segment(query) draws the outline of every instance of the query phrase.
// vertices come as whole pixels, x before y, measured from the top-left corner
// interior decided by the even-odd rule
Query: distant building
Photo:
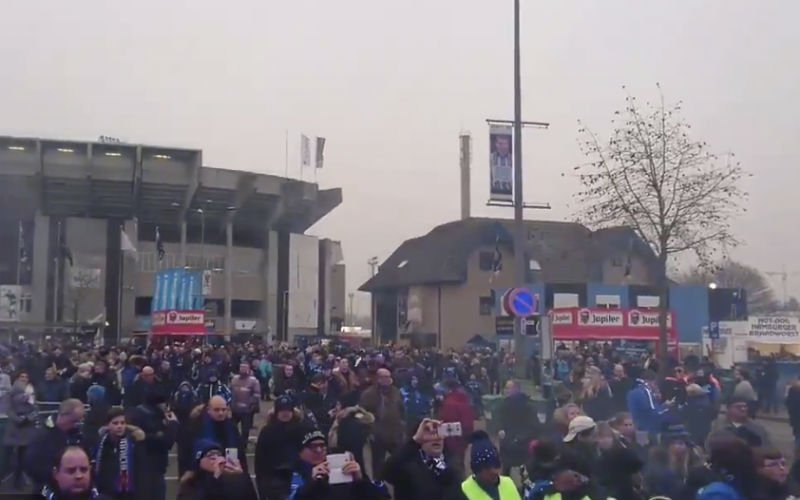
[[[161,269],[183,267],[210,272],[211,278],[205,301],[207,331],[219,334],[253,333],[285,340],[298,335],[316,335],[330,330],[332,319],[344,309],[343,257],[340,243],[302,234],[342,202],[342,189],[320,189],[316,184],[277,176],[203,166],[202,150],[101,141],[92,142],[0,136],[0,274],[0,287],[6,298],[0,301],[0,330],[24,335],[68,330],[76,323],[108,324],[103,333],[110,342],[136,331],[148,331],[155,272]],[[157,227],[164,253],[160,260],[156,239]],[[122,250],[129,242],[137,252]]]
[[[359,288],[371,293],[375,315],[375,337],[381,341],[413,339],[423,344],[460,348],[476,335],[494,339],[496,333],[495,314],[498,299],[494,291],[518,286],[514,259],[513,220],[487,218],[470,218],[440,225],[423,236],[405,241],[380,267],[377,274]],[[586,303],[586,283],[600,283],[630,286],[654,294],[658,273],[658,264],[654,253],[630,228],[622,227],[593,231],[578,223],[547,221],[525,221],[527,240],[525,248],[527,283],[545,283],[544,306],[550,309],[560,294],[582,295]]]

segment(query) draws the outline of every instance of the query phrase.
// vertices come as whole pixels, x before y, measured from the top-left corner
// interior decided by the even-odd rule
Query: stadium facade
[[[320,189],[316,184],[275,176],[203,166],[202,150],[130,144],[107,140],[84,142],[0,136],[0,331],[22,336],[99,328],[107,341],[148,330],[155,273],[160,269],[180,267],[204,271],[209,277],[205,305],[208,332],[229,335],[248,331],[281,341],[295,336],[335,332],[344,319],[345,303],[344,263],[340,243],[303,234],[342,202],[342,189]]]

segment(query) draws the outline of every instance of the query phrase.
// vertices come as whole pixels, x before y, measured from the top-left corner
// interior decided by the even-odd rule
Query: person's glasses
[[[782,459],[768,459],[764,460],[763,467],[766,468],[786,468],[787,464],[785,459],[781,458]]]

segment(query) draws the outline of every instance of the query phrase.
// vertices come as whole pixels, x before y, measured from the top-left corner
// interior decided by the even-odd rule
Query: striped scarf
[[[118,474],[115,483],[115,493],[127,493],[133,491],[132,474],[133,450],[134,446],[127,435],[120,439],[118,451]],[[95,459],[95,476],[99,477],[102,459],[102,453],[107,441],[109,433],[107,431],[103,436],[97,448]]]

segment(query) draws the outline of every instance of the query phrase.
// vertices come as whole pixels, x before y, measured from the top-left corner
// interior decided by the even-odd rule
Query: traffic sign
[[[717,322],[710,322],[709,325],[708,330],[709,338],[713,340],[719,339],[720,338],[720,334],[719,323]]]
[[[534,294],[529,290],[525,288],[513,288],[506,293],[503,297],[503,307],[505,312],[510,315],[517,317],[522,317],[526,318],[535,315],[539,314],[538,301],[538,294]]]

